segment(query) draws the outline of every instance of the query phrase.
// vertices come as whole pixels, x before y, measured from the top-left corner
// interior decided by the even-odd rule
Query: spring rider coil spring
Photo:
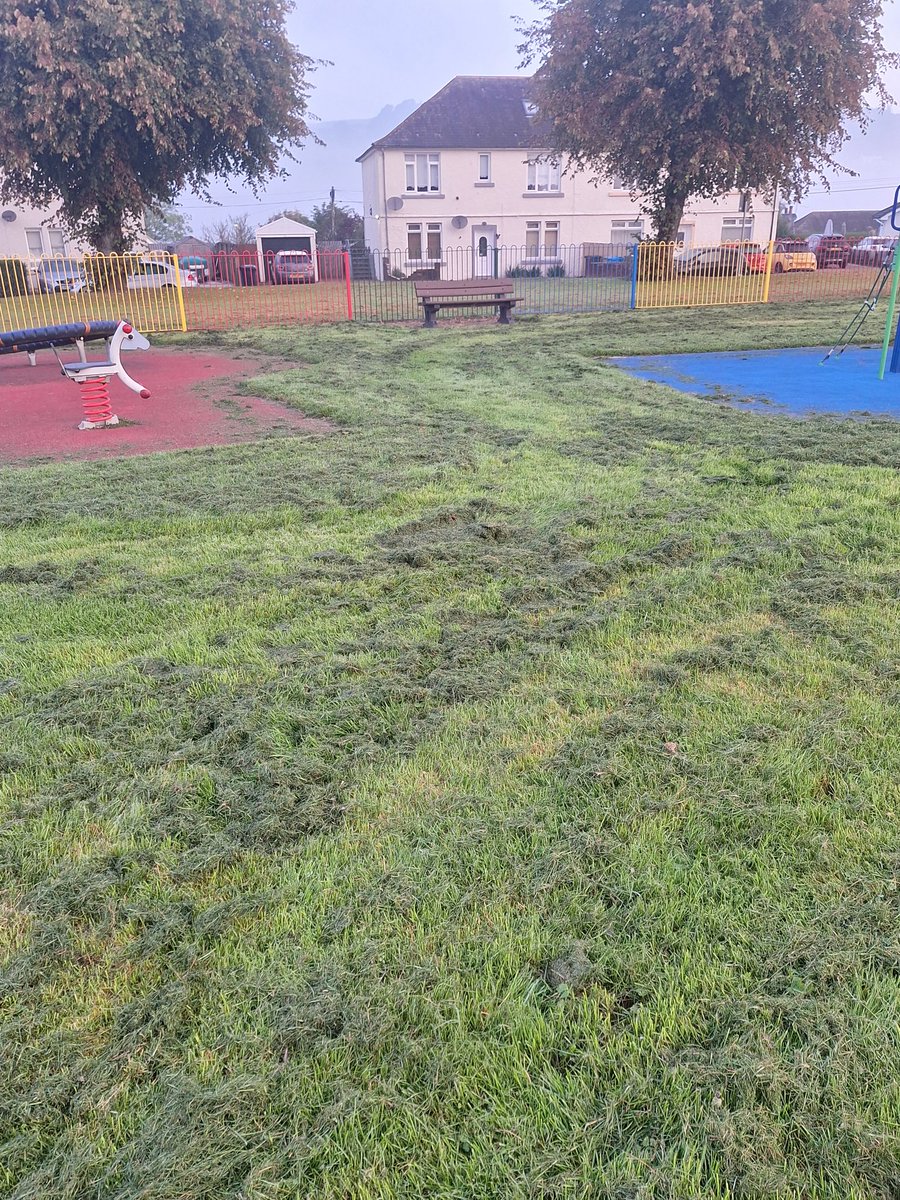
[[[78,382],[84,418],[78,426],[79,430],[96,429],[119,424],[119,418],[112,411],[108,385],[110,376],[98,376],[76,381]]]

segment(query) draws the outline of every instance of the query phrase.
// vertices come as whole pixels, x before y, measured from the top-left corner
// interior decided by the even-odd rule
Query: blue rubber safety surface
[[[900,374],[886,373],[884,381],[878,379],[881,349],[850,347],[823,364],[827,346],[785,350],[620,357],[608,360],[635,376],[668,385],[678,390],[706,396],[763,412],[776,410],[800,417],[821,413],[900,417]]]

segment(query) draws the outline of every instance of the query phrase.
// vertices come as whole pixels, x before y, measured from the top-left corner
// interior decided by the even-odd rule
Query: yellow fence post
[[[767,257],[762,302],[769,303],[770,286],[774,257],[774,240],[769,240],[767,251]]]
[[[187,327],[186,314],[180,265],[177,255],[172,254],[172,259],[176,282],[178,310],[181,331],[186,333]]]

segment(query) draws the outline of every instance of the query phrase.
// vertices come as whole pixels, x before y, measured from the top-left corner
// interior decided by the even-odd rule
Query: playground
[[[865,416],[870,414],[900,419],[900,321],[898,317],[898,295],[900,291],[900,266],[896,247],[893,256],[878,272],[865,299],[845,325],[835,345],[760,351],[731,351],[703,354],[647,354],[616,359],[616,364],[636,377],[656,382],[681,391],[728,400],[762,412],[773,405],[794,416],[808,416],[817,413]],[[876,324],[880,304],[886,308],[881,343],[877,348],[856,345]],[[891,225],[900,234],[900,186],[895,193]]]
[[[151,353],[129,356],[129,368],[137,373],[151,395],[145,398],[112,382],[109,391],[120,423],[107,429],[81,430],[78,426],[82,413],[81,398],[69,381],[61,377],[60,368],[50,350],[41,351],[33,368],[23,354],[0,357],[0,401],[3,407],[0,464],[22,464],[32,461],[99,459],[245,442],[273,436],[313,436],[330,430],[328,423],[312,419],[279,403],[253,395],[248,381],[272,367],[271,361],[256,354],[236,355],[208,350],[168,350],[154,347]]]

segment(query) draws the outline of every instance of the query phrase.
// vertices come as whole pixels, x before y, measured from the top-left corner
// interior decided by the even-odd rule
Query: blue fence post
[[[630,309],[634,310],[637,306],[638,261],[639,257],[639,244],[636,242],[632,249],[632,267],[631,282]]]

